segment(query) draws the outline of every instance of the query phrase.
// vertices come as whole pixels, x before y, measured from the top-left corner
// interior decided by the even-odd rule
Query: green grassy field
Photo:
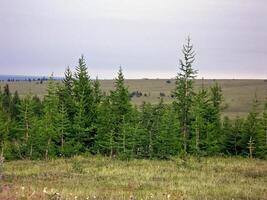
[[[256,93],[259,104],[259,110],[263,109],[264,102],[266,102],[267,98],[267,81],[261,80],[217,80],[221,86],[223,91],[224,99],[224,105],[227,105],[227,107],[224,111],[224,115],[231,117],[239,116],[243,116],[247,114],[252,108],[252,102]],[[163,98],[166,103],[169,103],[173,100],[170,96],[172,91],[175,86],[175,80],[171,80],[171,83],[167,83],[165,79],[141,79],[137,80],[125,80],[130,92],[135,91],[140,91],[144,95],[138,98],[136,97],[132,98],[133,104],[138,105],[142,104],[142,102],[150,102],[153,104],[159,102],[160,92],[162,92],[167,96],[163,97]],[[36,94],[41,97],[46,94],[46,89],[47,83],[41,84],[37,82],[23,82],[9,82],[11,92],[18,90],[19,94],[24,95],[29,93]],[[101,80],[101,86],[103,91],[108,92],[113,88],[113,80]],[[211,86],[213,84],[213,80],[204,80],[204,86],[207,87]],[[196,88],[200,88],[202,80],[196,80]],[[0,86],[4,86],[5,82],[0,82]],[[144,96],[145,93],[148,96]]]
[[[116,200],[125,199],[179,199],[183,200],[198,199],[236,199],[244,200],[247,199],[267,199],[267,161],[241,158],[203,158],[199,161],[192,157],[185,163],[177,158],[168,161],[140,160],[123,161],[95,156],[93,157],[76,157],[69,159],[61,159],[46,161],[18,161],[6,162],[4,165],[4,177],[1,183],[0,199],[112,199]]]

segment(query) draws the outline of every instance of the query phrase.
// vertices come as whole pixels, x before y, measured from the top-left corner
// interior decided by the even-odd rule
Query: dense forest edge
[[[84,154],[102,155],[122,159],[140,158],[155,159],[168,159],[174,156],[179,156],[185,159],[187,155],[202,156],[228,155],[267,159],[267,101],[263,112],[259,112],[257,108],[259,104],[255,95],[254,105],[247,117],[243,118],[238,117],[232,120],[226,117],[221,117],[223,99],[221,87],[216,81],[209,89],[203,87],[195,93],[194,82],[198,72],[192,67],[196,56],[189,38],[182,49],[183,57],[180,61],[179,68],[176,78],[176,86],[172,93],[174,102],[166,105],[162,99],[156,106],[146,102],[139,107],[131,105],[129,92],[124,82],[124,77],[121,67],[115,80],[115,89],[108,94],[101,91],[99,79],[91,80],[83,55],[79,60],[78,65],[73,73],[68,66],[61,84],[51,76],[48,81],[47,95],[42,99],[37,96],[28,95],[22,99],[17,92],[10,94],[8,83],[0,92],[0,156],[8,160],[25,159],[46,159]]]

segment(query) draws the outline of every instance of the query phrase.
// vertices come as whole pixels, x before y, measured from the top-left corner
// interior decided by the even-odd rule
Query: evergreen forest
[[[108,94],[101,91],[99,80],[92,80],[89,75],[85,60],[82,55],[74,71],[67,67],[63,81],[55,80],[52,75],[48,81],[47,95],[42,99],[35,95],[20,96],[17,91],[12,95],[7,84],[0,91],[0,154],[8,160],[25,159],[47,159],[85,154],[99,155],[122,159],[140,158],[149,159],[169,159],[175,156],[184,157],[188,155],[200,156],[214,156],[218,155],[252,157],[267,159],[267,102],[263,112],[258,112],[258,102],[256,98],[250,113],[244,118],[230,119],[226,117],[222,118],[223,100],[222,90],[219,84],[215,82],[210,88],[201,87],[198,91],[194,87],[194,82],[198,72],[194,68],[195,53],[189,37],[182,49],[183,56],[179,64],[175,88],[172,92],[173,104],[167,104],[161,99],[157,105],[144,102],[142,106],[136,106],[132,105],[128,89],[125,83],[123,72],[120,67],[115,82],[115,89]]]

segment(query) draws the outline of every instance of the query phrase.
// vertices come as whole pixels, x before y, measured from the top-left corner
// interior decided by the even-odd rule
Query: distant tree
[[[182,51],[184,58],[184,60],[180,60],[180,69],[179,67],[180,72],[177,74],[176,81],[175,89],[173,93],[174,97],[174,107],[178,115],[181,130],[182,134],[183,148],[184,153],[188,152],[187,151],[188,145],[189,129],[191,121],[190,122],[191,115],[190,111],[192,107],[193,100],[194,94],[193,87],[193,83],[197,73],[197,71],[193,69],[192,64],[194,63],[195,57],[195,53],[193,50],[193,46],[189,37],[187,39],[187,43],[183,46],[183,50]]]

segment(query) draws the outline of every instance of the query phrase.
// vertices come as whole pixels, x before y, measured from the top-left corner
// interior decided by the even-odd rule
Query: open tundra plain
[[[224,99],[224,107],[223,114],[228,116],[232,118],[236,116],[244,116],[251,110],[255,96],[255,94],[259,104],[258,108],[260,112],[263,108],[263,106],[267,99],[267,80],[236,80],[226,79],[224,80],[216,80],[222,88]],[[132,99],[132,103],[136,105],[140,105],[144,102],[149,102],[153,104],[158,103],[160,98],[162,97],[166,103],[172,102],[171,93],[175,86],[175,79],[132,79],[125,82],[128,87],[130,92],[138,91],[142,93],[142,96],[138,97],[134,96]],[[27,82],[29,81],[11,82],[5,82],[1,81],[0,86],[3,87],[7,83],[9,84],[11,92],[15,92],[17,90],[22,96],[30,93],[41,97],[45,95],[46,93],[47,82],[43,82],[41,85],[38,81]],[[103,92],[108,92],[113,89],[114,84],[114,80],[102,80],[100,81]],[[208,87],[214,84],[214,80],[203,80],[204,87]],[[195,80],[196,88],[200,88],[202,85],[202,80]],[[162,94],[160,97],[160,92]]]
[[[46,161],[17,161],[5,162],[4,169],[5,174],[2,183],[2,192],[0,192],[0,199],[90,199],[112,199],[116,200],[125,199],[155,199],[160,200],[169,199],[184,200],[197,199],[201,200],[208,199],[212,200],[216,199],[239,200],[262,200],[267,199],[267,162],[263,160],[241,158],[237,157],[231,158],[214,157],[197,159],[193,157],[188,158],[186,161],[175,158],[167,161],[153,160],[137,160],[123,161],[96,156],[90,157],[76,157],[69,159],[61,159]]]

